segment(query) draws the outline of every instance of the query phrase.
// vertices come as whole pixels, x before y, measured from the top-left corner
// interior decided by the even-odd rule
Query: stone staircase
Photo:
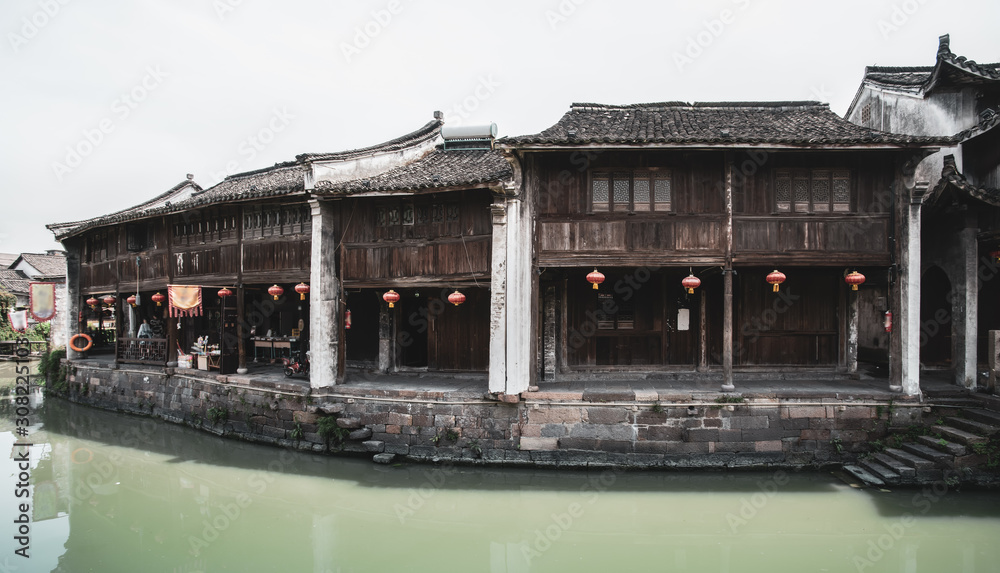
[[[987,456],[975,453],[974,445],[987,443],[990,437],[1000,433],[1000,412],[982,408],[980,403],[973,400],[961,400],[961,403],[949,403],[949,410],[954,410],[957,415],[942,417],[937,424],[930,427],[931,435],[920,435],[896,448],[890,447],[859,460],[856,464],[845,464],[844,469],[858,479],[871,486],[902,485],[920,485],[945,480],[948,484],[955,480],[968,481],[987,461]]]

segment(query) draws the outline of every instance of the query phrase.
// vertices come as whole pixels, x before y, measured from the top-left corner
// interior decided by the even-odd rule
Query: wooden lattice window
[[[871,121],[871,103],[867,103],[862,107],[861,114],[861,124],[867,127],[871,127],[870,123]]]
[[[663,169],[650,169],[633,171],[593,172],[591,176],[591,212],[631,212],[670,211],[672,196],[671,171]]]
[[[774,189],[776,212],[801,212],[812,213],[835,212],[850,212],[851,184],[850,172],[846,170],[828,169],[788,169],[776,171]]]

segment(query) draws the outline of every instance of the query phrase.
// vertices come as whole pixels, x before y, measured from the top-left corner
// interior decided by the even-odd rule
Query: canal
[[[568,571],[765,572],[971,572],[1000,571],[1000,496],[993,492],[957,491],[944,482],[918,490],[883,491],[851,488],[828,473],[734,473],[559,471],[411,465],[379,466],[367,461],[305,454],[229,440],[154,420],[96,410],[36,395],[31,398],[29,436],[17,438],[13,410],[6,406],[0,420],[0,448],[5,451],[0,486],[0,570],[23,572],[304,572],[323,573],[417,571],[515,573]],[[18,499],[17,442],[30,441],[30,496]],[[19,506],[29,500],[28,559],[15,554]]]

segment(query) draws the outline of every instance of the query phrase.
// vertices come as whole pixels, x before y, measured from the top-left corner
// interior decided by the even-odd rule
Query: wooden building
[[[914,305],[920,312],[917,330],[910,334],[919,348],[920,363],[926,368],[953,370],[955,383],[971,389],[977,385],[977,372],[986,371],[991,355],[987,342],[989,330],[1000,330],[1000,284],[996,252],[1000,250],[1000,157],[998,144],[1000,116],[1000,63],[981,64],[951,52],[949,35],[940,36],[934,65],[898,67],[869,66],[845,118],[863,127],[916,136],[953,136],[951,141],[920,164],[914,177],[928,182],[929,190],[916,206],[921,220],[920,242],[914,246],[920,272],[912,283]]]
[[[417,131],[377,146],[337,153],[300,155],[293,161],[233,176],[204,190],[191,177],[153,199],[129,209],[95,219],[48,226],[68,250],[71,332],[90,332],[118,361],[167,365],[194,347],[205,350],[207,366],[228,373],[245,370],[248,360],[311,348],[314,387],[342,381],[347,366],[394,372],[406,369],[487,372],[489,357],[491,261],[494,241],[491,208],[512,176],[511,167],[492,146],[492,137],[443,139],[440,116]],[[193,310],[173,299],[183,293],[202,297]],[[381,296],[391,288],[402,297],[391,312]],[[467,297],[461,306],[445,303],[456,289]],[[153,329],[152,339],[137,337],[143,321]],[[309,292],[300,298],[295,288]],[[218,295],[225,288],[232,297]]]
[[[892,386],[914,394],[915,373],[906,370],[911,358],[902,337],[915,317],[906,303],[906,282],[911,276],[907,234],[917,230],[907,213],[915,192],[912,167],[943,142],[941,138],[886,134],[850,124],[817,102],[667,103],[628,105],[576,104],[552,127],[538,134],[504,139],[498,145],[518,157],[535,224],[532,329],[538,340],[541,379],[567,379],[607,372],[704,373],[696,378],[720,380],[724,389],[734,388],[734,370],[787,376],[805,370],[850,374],[858,369],[860,332],[892,357]],[[856,293],[844,282],[847,274],[859,270],[868,280]],[[885,335],[883,326],[886,311],[891,311],[905,327]],[[766,281],[775,269],[788,277],[778,288]],[[681,283],[690,274],[701,281],[690,293]],[[587,275],[602,273],[604,281],[595,291]]]

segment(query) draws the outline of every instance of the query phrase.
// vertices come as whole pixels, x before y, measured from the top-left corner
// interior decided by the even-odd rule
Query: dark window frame
[[[646,168],[624,169],[609,168],[590,171],[588,179],[588,213],[673,213],[673,172],[672,168],[648,167]],[[599,182],[604,182],[604,194],[606,201],[596,200],[603,195],[598,189]],[[620,199],[616,201],[615,193],[628,195],[627,201]]]

